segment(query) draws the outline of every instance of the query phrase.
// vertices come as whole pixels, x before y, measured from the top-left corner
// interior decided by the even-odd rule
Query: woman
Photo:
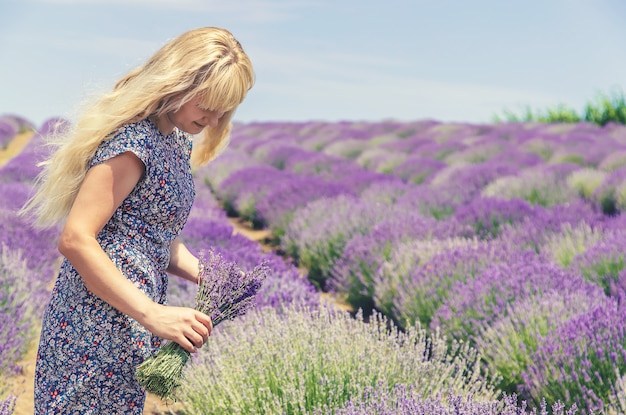
[[[174,341],[190,352],[204,345],[212,330],[211,317],[190,308],[166,306],[168,273],[196,282],[199,262],[177,238],[186,221],[195,196],[191,165],[200,165],[212,159],[227,145],[233,113],[255,82],[251,61],[231,33],[221,28],[209,27],[189,31],[168,43],[143,65],[122,78],[112,91],[94,103],[63,136],[58,148],[46,162],[38,181],[38,191],[22,209],[22,214],[32,213],[39,228],[65,221],[57,247],[64,258],[43,321],[35,373],[35,413],[142,414],[146,393],[134,377],[135,367],[159,348],[163,339]],[[192,149],[192,135],[202,136]]]

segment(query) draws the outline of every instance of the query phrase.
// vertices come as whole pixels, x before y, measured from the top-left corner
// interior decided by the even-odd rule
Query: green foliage
[[[586,105],[584,112],[584,120],[590,122],[603,126],[611,122],[626,124],[626,104],[623,92],[615,90],[610,94],[601,93],[596,97],[595,102],[591,102]]]
[[[588,122],[603,126],[611,122],[623,124],[626,124],[626,104],[624,94],[620,89],[615,89],[610,93],[606,93],[600,92],[595,99],[587,103],[583,111],[579,113],[574,109],[564,104],[559,104],[544,111],[534,111],[527,105],[520,114],[507,109],[503,110],[502,116],[495,115],[493,118],[494,122],[530,122],[553,123],[567,123]]]

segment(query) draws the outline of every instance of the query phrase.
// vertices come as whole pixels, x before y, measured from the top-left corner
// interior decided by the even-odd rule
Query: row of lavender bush
[[[403,413],[413,413],[414,405],[424,405],[462,413],[499,413],[500,408],[517,413],[527,413],[512,397],[500,395],[495,386],[495,378],[486,372],[477,350],[468,344],[428,332],[418,324],[405,326],[400,332],[383,316],[354,319],[324,303],[311,281],[302,277],[296,267],[273,252],[266,252],[256,243],[234,233],[226,214],[205,182],[210,173],[204,169],[197,174],[197,200],[183,235],[188,246],[199,255],[212,247],[247,270],[264,259],[270,260],[272,272],[257,299],[257,309],[246,318],[224,324],[189,368],[181,396],[188,414],[221,413],[271,413],[281,414],[354,413],[355,406],[368,406],[362,413],[379,413],[378,406],[405,408]],[[0,273],[0,318],[2,322],[0,333],[0,414],[11,414],[20,385],[12,385],[13,375],[20,370],[19,362],[28,348],[34,346],[38,332],[38,325],[60,260],[55,247],[59,228],[36,233],[26,221],[15,214],[32,190],[33,181],[38,171],[37,162],[45,156],[45,137],[57,126],[66,124],[63,120],[51,119],[45,123],[31,139],[24,150],[0,169],[2,198],[0,229],[2,251]],[[173,277],[170,287],[170,303],[183,305],[192,305],[196,287]],[[381,404],[376,402],[379,396],[385,397]],[[215,382],[205,383],[213,375]]]
[[[425,121],[413,123],[253,123],[236,127],[230,150],[200,173],[229,213],[243,216],[256,226],[271,229],[278,247],[309,271],[310,280],[318,287],[357,309],[378,310],[404,329],[417,324],[477,347],[486,366],[502,377],[497,385],[505,392],[517,394],[539,408],[543,399],[579,405],[583,412],[624,412],[624,374],[626,370],[623,293],[624,281],[624,222],[621,213],[626,207],[626,128],[620,125],[507,123],[486,125],[454,124]]]

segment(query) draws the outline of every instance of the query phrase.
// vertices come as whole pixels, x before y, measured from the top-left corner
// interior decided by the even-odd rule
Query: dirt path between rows
[[[34,131],[31,130],[17,134],[8,144],[4,149],[0,149],[0,167],[7,163],[10,159],[20,153],[23,149],[28,143],[34,134]]]

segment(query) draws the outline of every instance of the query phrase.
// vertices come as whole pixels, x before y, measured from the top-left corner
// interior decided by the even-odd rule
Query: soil
[[[4,165],[9,160],[13,157],[21,152],[23,148],[27,145],[31,138],[34,134],[34,131],[26,131],[15,136],[8,144],[4,149],[0,149],[0,167]]]

